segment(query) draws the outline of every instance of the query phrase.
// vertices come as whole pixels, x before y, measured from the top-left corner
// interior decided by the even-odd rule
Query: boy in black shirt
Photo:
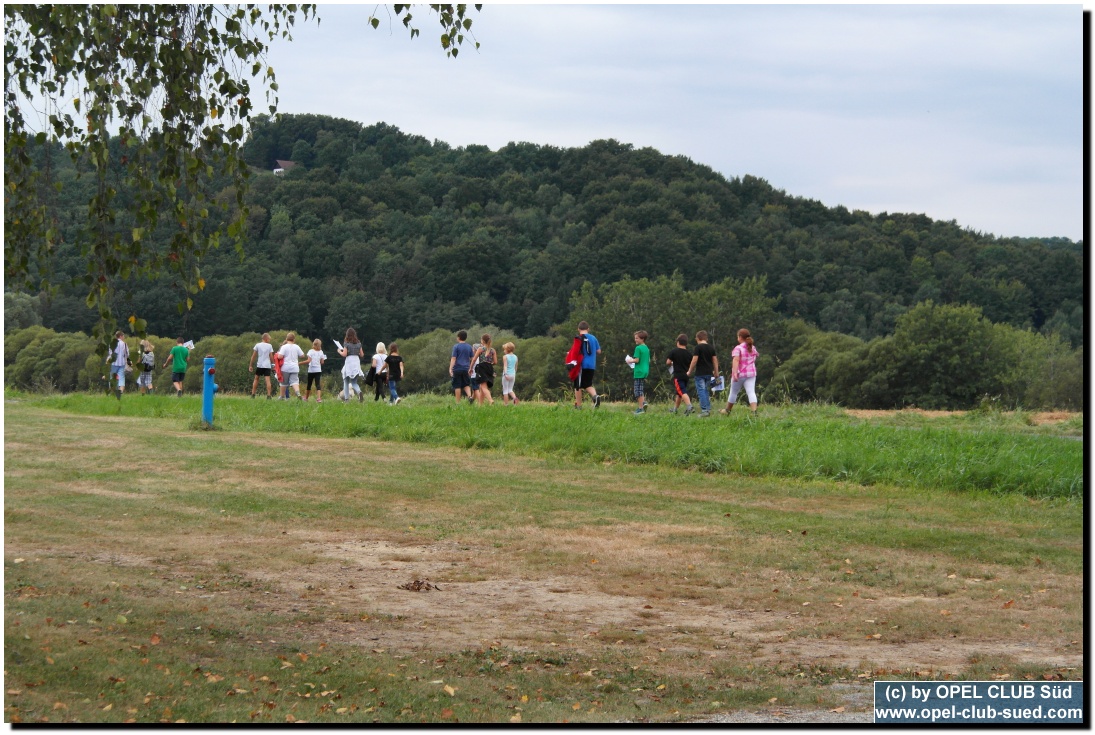
[[[717,354],[712,346],[708,344],[708,332],[700,330],[696,335],[697,346],[688,373],[690,375],[695,374],[697,393],[700,401],[701,413],[701,418],[710,416],[710,394],[713,381],[719,374]]]
[[[693,413],[694,409],[687,391],[688,375],[692,360],[692,354],[687,348],[688,336],[682,333],[677,339],[677,346],[668,355],[666,363],[670,369],[675,396],[674,401],[674,407],[669,410],[676,414],[683,400],[686,406],[684,413],[686,416]]]

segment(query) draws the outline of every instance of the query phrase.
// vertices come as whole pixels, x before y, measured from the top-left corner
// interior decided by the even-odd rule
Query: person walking
[[[670,412],[677,413],[682,401],[685,405],[684,415],[690,415],[694,410],[690,397],[687,391],[688,385],[688,372],[690,368],[693,355],[687,348],[688,338],[687,334],[682,334],[677,337],[676,346],[668,355],[666,363],[670,370],[674,392],[674,405]]]
[[[512,342],[508,342],[503,345],[504,354],[503,359],[502,392],[503,401],[504,405],[508,405],[507,400],[512,399],[512,405],[516,406],[519,402],[514,390],[516,370],[518,359],[515,353],[515,346]]]
[[[687,375],[695,375],[696,388],[701,410],[700,417],[705,418],[710,416],[710,394],[713,382],[719,375],[718,359],[715,349],[708,342],[709,334],[702,330],[697,333],[695,337],[697,344]]]
[[[755,362],[758,354],[753,339],[749,330],[742,327],[737,334],[738,344],[732,352],[733,357],[730,389],[728,394],[726,408],[719,411],[724,415],[729,415],[732,410],[740,391],[744,388],[748,398],[751,412],[755,417],[757,410],[757,399],[755,391],[756,373]]]
[[[404,363],[402,358],[399,354],[399,348],[397,343],[391,343],[388,348],[388,355],[386,359],[390,405],[396,405],[402,400],[398,393],[398,384],[403,378]]]
[[[338,354],[344,358],[345,362],[342,370],[343,382],[343,392],[339,395],[343,403],[348,403],[354,393],[358,396],[359,401],[363,401],[364,397],[358,382],[363,375],[360,361],[363,356],[363,350],[354,328],[350,327],[345,333],[343,346],[338,349]]]
[[[322,341],[318,338],[313,341],[311,350],[307,352],[308,364],[307,381],[304,398],[305,403],[309,398],[313,384],[315,385],[316,393],[316,403],[322,403],[322,391],[321,387],[322,369],[322,364],[326,361],[326,356],[322,349]]]
[[[189,349],[185,347],[183,338],[179,336],[176,341],[176,345],[170,350],[169,355],[162,368],[166,368],[170,362],[172,369],[172,383],[176,391],[176,396],[181,397],[183,393],[183,387],[189,353]]]
[[[106,362],[110,365],[110,377],[116,381],[115,394],[120,402],[125,387],[126,369],[130,363],[129,350],[122,330],[118,330],[115,335],[116,341]]]
[[[494,369],[497,358],[495,349],[491,346],[492,338],[490,334],[482,334],[480,344],[474,348],[472,360],[474,375],[472,379],[473,389],[473,394],[478,404],[482,405],[485,401],[493,406],[493,398],[491,394],[495,374]]]
[[[582,391],[588,393],[592,399],[594,408],[599,407],[601,400],[594,386],[594,381],[598,357],[601,353],[601,348],[596,337],[590,333],[590,325],[584,320],[578,323],[579,332],[576,343],[579,349],[579,359],[580,371],[573,380],[573,384],[575,396],[575,408],[580,410],[582,402]]]
[[[283,400],[289,400],[289,392],[290,386],[298,399],[303,400],[300,392],[299,369],[299,360],[306,356],[304,352],[295,342],[295,332],[288,332],[278,353],[282,358],[282,372],[285,395]]]
[[[372,360],[372,369],[374,376],[374,401],[378,401],[382,393],[387,390],[387,351],[385,346],[382,342],[378,342],[376,346],[376,350]]]
[[[461,401],[462,396],[466,396],[470,402],[472,398],[470,376],[471,365],[474,352],[473,348],[467,344],[467,333],[464,329],[457,333],[457,342],[453,347],[450,359],[449,373],[452,379],[452,387],[457,404]]]
[[[138,377],[137,384],[142,395],[153,392],[152,375],[155,363],[154,350],[153,346],[147,339],[142,339],[139,344],[142,349],[141,364],[141,371]]]
[[[254,346],[249,365],[249,372],[254,372],[254,377],[251,394],[253,399],[256,395],[260,377],[265,377],[265,382],[268,400],[272,398],[271,374],[272,370],[271,356],[274,351],[269,333],[263,333],[260,341]]]
[[[641,414],[646,413],[645,396],[645,382],[649,374],[650,358],[650,350],[646,344],[649,334],[644,330],[639,330],[633,334],[636,347],[633,355],[625,358],[627,362],[633,369],[633,392],[636,398],[638,406],[634,413]]]

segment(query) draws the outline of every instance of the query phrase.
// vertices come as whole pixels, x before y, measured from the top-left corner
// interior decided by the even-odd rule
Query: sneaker
[[[181,390],[177,390],[177,397],[181,397],[183,393],[184,392],[180,389]]]
[[[720,409],[719,412],[722,415],[729,415],[729,411],[728,410],[724,408],[725,409]]]
[[[402,398],[397,396],[395,400],[392,405],[397,405],[402,399]]]
[[[254,393],[253,394],[252,392],[251,397],[253,400],[256,396],[256,394]]]
[[[594,408],[598,408],[600,404],[601,400],[601,398],[599,394],[593,397],[593,402]]]
[[[678,411],[678,409],[676,408],[671,408],[667,411],[671,414],[676,414]]]
[[[582,406],[577,404],[572,407],[576,410],[581,410]]]
[[[513,399],[513,405],[516,406],[519,402],[519,401],[516,396]],[[596,400],[595,402],[595,407],[596,405]]]
[[[267,400],[271,400],[272,399],[272,395],[268,394],[266,397]]]
[[[635,415],[644,414],[646,411],[645,407],[639,407],[641,408],[637,408],[634,412]]]
[[[316,401],[317,404],[322,403],[322,399],[317,398]]]
[[[122,396],[122,392],[120,389],[116,389],[116,396],[119,401],[120,401]]]
[[[684,411],[684,415],[686,416],[691,415],[694,411],[694,407],[690,405],[689,404]]]
[[[710,411],[708,410],[706,411],[701,411],[700,416],[701,418],[705,418],[710,416]]]

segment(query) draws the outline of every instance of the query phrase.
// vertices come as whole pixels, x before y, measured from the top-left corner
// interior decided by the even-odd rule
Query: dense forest
[[[486,323],[523,339],[556,336],[597,306],[596,297],[620,282],[663,283],[683,294],[722,284],[750,284],[752,304],[772,315],[762,324],[720,325],[724,333],[737,326],[751,326],[774,361],[761,377],[766,384],[800,347],[814,356],[810,375],[799,358],[793,379],[784,374],[783,389],[791,397],[855,396],[858,403],[910,402],[892,391],[830,391],[817,385],[817,368],[835,351],[861,357],[833,379],[868,369],[871,345],[890,344],[919,304],[969,306],[981,322],[1039,336],[1082,356],[1085,244],[1062,238],[1000,238],[916,214],[871,214],[789,195],[752,175],[730,178],[685,158],[606,139],[573,149],[514,142],[494,152],[483,146],[453,147],[382,124],[370,125],[315,115],[284,115],[255,121],[244,153],[253,170],[244,253],[223,245],[200,264],[205,290],[188,295],[168,277],[123,285],[114,313],[144,317],[153,333],[193,338],[290,329],[329,341],[355,325],[367,344]],[[82,283],[28,305],[24,298],[10,305],[35,312],[24,319],[60,332],[86,332],[97,315],[85,307]],[[64,154],[50,160],[63,187],[52,202],[67,243],[75,242],[87,210],[90,183],[80,178]],[[55,279],[79,278],[86,268],[75,248],[59,252]],[[676,332],[715,327],[690,321],[665,328],[674,334],[652,334],[669,345]],[[279,160],[295,164],[275,176]],[[235,195],[226,189],[220,199],[233,203]],[[177,308],[190,295],[194,309]],[[958,402],[974,400],[983,385]]]

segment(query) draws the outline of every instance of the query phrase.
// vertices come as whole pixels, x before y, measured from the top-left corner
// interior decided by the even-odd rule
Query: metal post
[[[203,365],[203,388],[202,421],[207,428],[213,428],[213,404],[214,394],[218,391],[218,386],[215,382],[215,359],[212,355],[208,355],[204,358]]]

